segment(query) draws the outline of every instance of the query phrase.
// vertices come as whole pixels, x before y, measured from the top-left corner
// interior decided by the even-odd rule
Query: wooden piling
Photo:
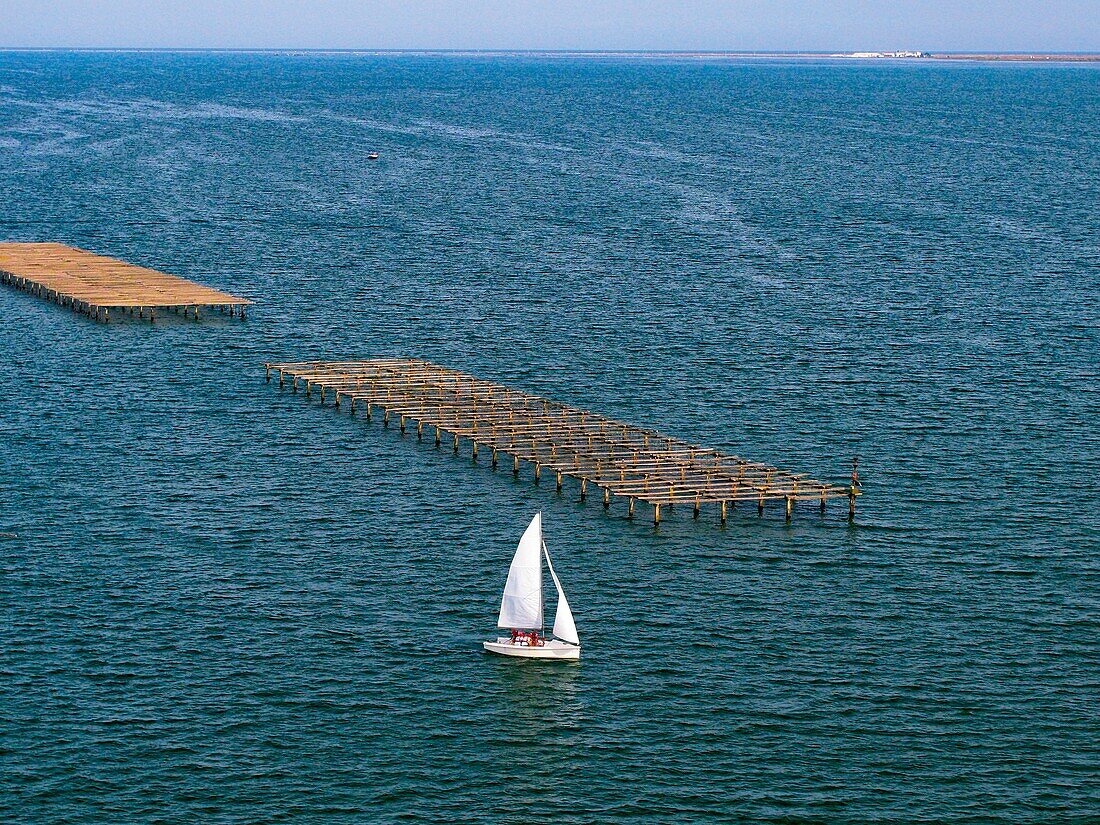
[[[155,307],[195,307],[195,316],[198,320],[198,308],[230,304],[247,305],[249,301],[175,276],[61,244],[8,242],[0,244],[0,282],[23,289],[33,295],[109,323],[111,309],[132,314],[135,306],[141,319],[148,308],[151,322],[155,321]]]
[[[427,424],[434,427],[437,448],[446,430],[457,453],[460,436],[470,439],[476,454],[485,445],[492,451],[494,468],[500,451],[512,457],[513,473],[518,476],[521,459],[532,464],[538,482],[544,464],[555,473],[555,488],[568,476],[579,480],[583,499],[590,480],[599,487],[608,506],[612,495],[627,498],[630,516],[637,498],[659,507],[691,503],[693,518],[700,514],[704,502],[718,502],[723,523],[737,501],[755,501],[761,516],[767,500],[783,501],[788,516],[797,500],[816,501],[859,495],[859,491],[814,480],[764,464],[721,453],[555,402],[414,359],[378,359],[372,361],[265,363],[265,379],[275,370],[296,389],[298,380],[304,381],[309,395],[314,384],[366,405],[369,420],[372,403],[383,406],[386,423],[391,412],[401,417],[404,432],[409,417],[417,421],[418,438]]]

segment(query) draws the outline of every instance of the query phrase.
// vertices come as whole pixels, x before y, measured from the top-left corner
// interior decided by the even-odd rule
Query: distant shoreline
[[[933,60],[1004,62],[1053,62],[1100,63],[1100,53],[1016,52],[802,52],[767,51],[571,50],[508,49],[382,49],[360,48],[302,48],[294,47],[268,48],[124,47],[46,47],[0,46],[0,53],[26,52],[97,53],[179,53],[272,54],[428,56],[518,56],[680,59],[720,60],[725,59],[795,59],[922,62]]]

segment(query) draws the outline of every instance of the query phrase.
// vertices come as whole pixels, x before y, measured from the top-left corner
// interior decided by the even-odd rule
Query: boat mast
[[[541,625],[540,630],[540,637],[545,637],[544,597],[544,591],[541,572],[542,560],[540,555],[540,588],[539,592],[540,604],[539,612]],[[540,533],[539,540],[544,553],[545,551],[545,544],[542,531],[542,514],[540,510],[539,515],[539,527]]]

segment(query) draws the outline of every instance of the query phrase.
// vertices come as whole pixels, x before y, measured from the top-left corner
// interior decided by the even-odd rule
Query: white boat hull
[[[576,660],[580,659],[580,646],[566,643],[556,639],[547,640],[543,645],[533,646],[514,643],[508,638],[499,638],[495,641],[489,641],[483,642],[483,646],[486,651],[500,655],[524,658],[543,659]]]

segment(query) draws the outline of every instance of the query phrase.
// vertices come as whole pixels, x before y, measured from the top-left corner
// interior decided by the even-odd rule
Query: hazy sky
[[[995,0],[635,0],[294,0],[0,0],[0,47],[156,47],[496,49],[841,50],[883,49],[1041,51],[1100,51],[1100,0],[1051,0],[1031,2]]]

